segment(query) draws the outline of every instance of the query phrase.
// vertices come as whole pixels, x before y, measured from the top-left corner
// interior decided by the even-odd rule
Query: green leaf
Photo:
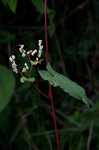
[[[47,70],[49,71],[40,70],[39,73],[41,77],[45,80],[49,81],[51,85],[53,85],[55,87],[60,87],[63,91],[67,93],[71,96],[79,100],[81,100],[86,104],[88,104],[88,101],[84,88],[83,88],[76,83],[71,80],[67,77],[59,73],[55,72],[51,66],[50,65],[49,63],[47,66]]]
[[[18,0],[8,0],[8,6],[10,10],[14,13],[16,13],[17,1]]]
[[[51,85],[54,85],[52,86],[57,87],[58,86],[56,81],[54,80],[53,79],[52,74],[47,71],[41,70],[40,69],[39,73],[41,77],[45,80],[49,81]]]
[[[34,82],[35,80],[35,78],[34,77],[28,78],[24,76],[20,78],[20,82],[22,83],[27,82]]]
[[[5,67],[0,65],[0,112],[4,109],[9,102],[11,98],[13,91],[15,83],[15,80],[12,73]]]
[[[6,6],[8,2],[8,0],[1,0],[4,6]]]

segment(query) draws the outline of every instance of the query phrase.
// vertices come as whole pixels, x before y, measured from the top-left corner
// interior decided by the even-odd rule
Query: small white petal
[[[9,59],[12,63],[15,59],[15,55],[11,55],[9,58]]]
[[[43,45],[39,48],[42,49],[43,49]]]
[[[36,58],[37,61],[40,59]]]
[[[22,53],[22,57],[25,57],[27,55],[24,53]]]
[[[20,48],[19,49],[19,50],[22,54],[22,49]]]
[[[42,44],[42,40],[39,40],[38,45],[40,46]]]
[[[17,65],[14,63],[12,63],[12,67],[15,68],[16,68]]]
[[[22,53],[24,49],[23,50],[24,46],[25,45],[18,45],[20,46],[19,51]]]
[[[33,49],[32,56],[34,56],[37,52],[36,48],[34,51]]]
[[[22,70],[22,72],[26,72],[26,68],[24,67]]]
[[[25,68],[27,65],[27,63],[24,63]]]
[[[12,59],[14,60],[15,59],[15,55],[12,55]]]
[[[42,50],[39,50],[38,56],[40,59],[42,52]]]
[[[27,64],[28,63],[23,64],[25,65],[26,70],[30,69],[29,68]]]
[[[17,69],[13,69],[13,72],[18,73],[18,70]]]
[[[12,57],[9,57],[10,62],[14,62],[13,61]]]
[[[26,53],[28,54],[32,53],[32,50],[30,50]]]
[[[19,45],[22,50],[24,46],[25,45],[20,45],[22,44]]]

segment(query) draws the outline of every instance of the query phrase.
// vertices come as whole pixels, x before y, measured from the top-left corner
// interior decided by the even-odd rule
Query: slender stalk
[[[60,150],[61,150],[60,146],[60,142],[58,134],[58,131],[57,124],[55,111],[54,102],[53,98],[51,85],[49,83],[49,97],[51,102],[52,112],[54,123],[55,131],[56,137],[57,149]]]
[[[45,5],[44,3],[45,7],[44,5],[45,11],[45,36],[46,48],[46,63],[50,62],[49,61],[48,57],[49,59],[48,52],[48,38],[47,25],[47,0],[45,0]]]
[[[38,92],[40,94],[46,98],[49,99],[49,97],[42,91],[33,83],[33,85]]]
[[[57,126],[56,117],[55,111],[54,102],[53,98],[51,85],[49,83],[49,90],[48,94],[51,104],[53,117],[55,130],[56,137],[57,149],[60,150],[61,150],[60,146],[60,142],[58,134],[58,130]],[[47,65],[49,61],[48,57],[49,59],[48,54],[48,38],[47,25],[47,0],[44,1],[45,15],[45,34],[46,48],[46,63]]]
[[[94,127],[93,120],[90,125],[89,132],[88,140],[87,145],[87,150],[90,150],[91,146],[90,147],[92,138],[93,130],[93,125]]]

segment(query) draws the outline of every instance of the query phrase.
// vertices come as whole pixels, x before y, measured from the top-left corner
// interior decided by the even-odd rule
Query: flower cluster
[[[33,66],[41,63],[43,59],[41,58],[42,54],[43,47],[42,42],[42,40],[40,40],[38,41],[38,45],[39,47],[37,51],[37,49],[31,50],[26,51],[24,48],[24,45],[19,45],[20,47],[19,46],[19,51],[21,54],[21,55],[23,58],[26,57],[28,58],[30,65],[31,66]],[[24,64],[24,66],[21,71],[18,70],[15,60],[15,55],[11,55],[9,58],[9,60],[10,60],[13,72],[17,73],[20,72],[24,73],[28,71],[30,69],[26,61]],[[36,54],[36,56],[35,60],[31,60],[33,59],[31,58],[35,56]]]

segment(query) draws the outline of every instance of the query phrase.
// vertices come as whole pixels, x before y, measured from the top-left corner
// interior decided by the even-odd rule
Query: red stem
[[[61,150],[60,146],[60,142],[58,134],[58,130],[57,126],[56,117],[55,111],[54,102],[53,98],[51,85],[49,83],[49,90],[48,94],[51,104],[53,117],[55,130],[56,137],[57,149],[60,150]],[[48,57],[49,59],[48,54],[48,38],[47,25],[47,0],[43,1],[45,2],[44,7],[45,5],[45,34],[46,48],[46,63],[47,65],[49,61]]]
[[[49,83],[49,97],[51,102],[52,112],[54,123],[55,131],[56,137],[57,149],[60,150],[61,150],[60,146],[60,142],[58,134],[58,131],[56,117],[55,110],[53,98],[51,85]]]

